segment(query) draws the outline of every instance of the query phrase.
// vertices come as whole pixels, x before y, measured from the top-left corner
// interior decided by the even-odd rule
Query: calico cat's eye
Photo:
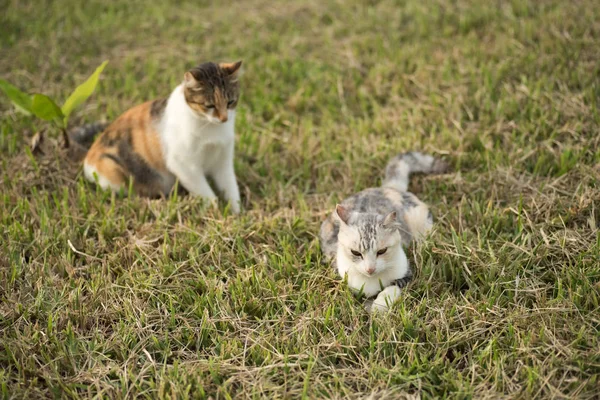
[[[385,254],[387,252],[387,248],[384,248],[379,250],[378,249],[377,254],[379,256]]]
[[[205,108],[210,109],[214,109],[215,107],[215,105],[213,104],[212,104],[205,105]]]
[[[362,257],[362,254],[360,252],[353,250],[351,250],[351,252],[354,256],[359,257],[363,258]]]
[[[228,107],[230,107],[236,102],[234,100],[230,100],[228,103]]]

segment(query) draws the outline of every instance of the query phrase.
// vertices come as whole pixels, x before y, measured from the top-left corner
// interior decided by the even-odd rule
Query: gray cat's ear
[[[349,214],[350,214],[348,210],[342,206],[338,204],[336,207],[334,214],[336,215],[339,220],[345,224],[347,224],[349,218]]]
[[[393,211],[386,216],[383,221],[383,226],[389,226],[395,224],[397,219],[397,213],[394,211]]]
[[[242,60],[232,63],[221,63],[220,66],[229,76],[233,77],[237,75],[239,71],[242,64]]]
[[[196,79],[190,71],[187,71],[184,75],[184,83],[186,87],[192,88],[196,88],[200,86],[200,84],[198,80],[196,80]]]

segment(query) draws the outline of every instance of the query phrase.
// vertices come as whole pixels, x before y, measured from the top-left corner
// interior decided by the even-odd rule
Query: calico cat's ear
[[[388,226],[392,225],[396,222],[397,218],[397,213],[394,211],[390,213],[385,217],[382,225],[384,226]]]
[[[339,220],[345,224],[347,225],[350,214],[347,209],[342,206],[338,204],[336,207],[334,214],[336,215]]]
[[[200,86],[200,84],[198,80],[196,80],[196,79],[190,71],[187,71],[184,75],[184,83],[186,87],[192,88],[196,88]]]
[[[237,75],[239,71],[242,64],[242,60],[232,63],[221,63],[220,66],[228,75],[233,77]]]

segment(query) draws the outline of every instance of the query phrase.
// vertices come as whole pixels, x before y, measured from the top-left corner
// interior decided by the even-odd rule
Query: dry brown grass
[[[261,0],[200,5],[196,3],[86,2],[66,0],[45,4],[9,0],[0,19],[0,69],[3,78],[29,90],[61,97],[104,59],[111,59],[97,93],[72,123],[112,118],[138,102],[167,93],[180,79],[185,68],[201,60],[244,59],[243,97],[238,118],[237,170],[247,211],[239,218],[206,209],[200,201],[187,197],[153,201],[132,196],[114,197],[84,183],[76,166],[64,159],[50,137],[42,156],[30,157],[26,151],[29,137],[43,126],[14,112],[3,97],[0,125],[0,367],[0,390],[5,398],[89,397],[128,398],[330,397],[335,398],[596,398],[600,381],[600,237],[599,32],[600,10],[593,1],[482,2],[462,0],[273,3]],[[448,158],[456,170],[450,175],[415,179],[410,187],[436,211],[436,231],[424,245],[409,250],[417,276],[389,316],[370,317],[321,258],[316,233],[320,222],[340,198],[381,181],[381,169],[392,155],[407,149],[422,149]]]

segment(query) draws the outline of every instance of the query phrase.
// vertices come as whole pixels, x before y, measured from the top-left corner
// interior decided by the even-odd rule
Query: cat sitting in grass
[[[321,248],[329,260],[335,258],[336,269],[342,278],[346,277],[349,287],[355,292],[361,293],[368,298],[376,296],[369,310],[386,310],[398,297],[402,288],[410,281],[412,275],[408,260],[403,247],[408,245],[413,239],[424,235],[431,229],[433,222],[428,206],[422,202],[413,194],[407,191],[410,174],[417,172],[430,174],[443,173],[448,169],[447,163],[431,156],[417,152],[409,152],[395,157],[387,164],[385,178],[382,187],[366,189],[344,200],[322,224],[320,231]]]
[[[182,83],[173,90],[169,97],[147,102],[130,109],[109,125],[92,124],[73,130],[70,134],[72,140],[82,146],[87,153],[83,165],[85,177],[92,182],[96,181],[102,188],[117,191],[127,187],[129,179],[133,178],[133,189],[140,194],[154,197],[169,195],[177,179],[188,192],[216,204],[217,197],[207,180],[208,176],[212,177],[218,190],[222,192],[235,214],[240,212],[240,196],[234,169],[234,128],[235,112],[239,96],[238,74],[242,61],[234,63],[205,63],[186,72]],[[94,141],[94,135],[101,131],[98,139]]]

